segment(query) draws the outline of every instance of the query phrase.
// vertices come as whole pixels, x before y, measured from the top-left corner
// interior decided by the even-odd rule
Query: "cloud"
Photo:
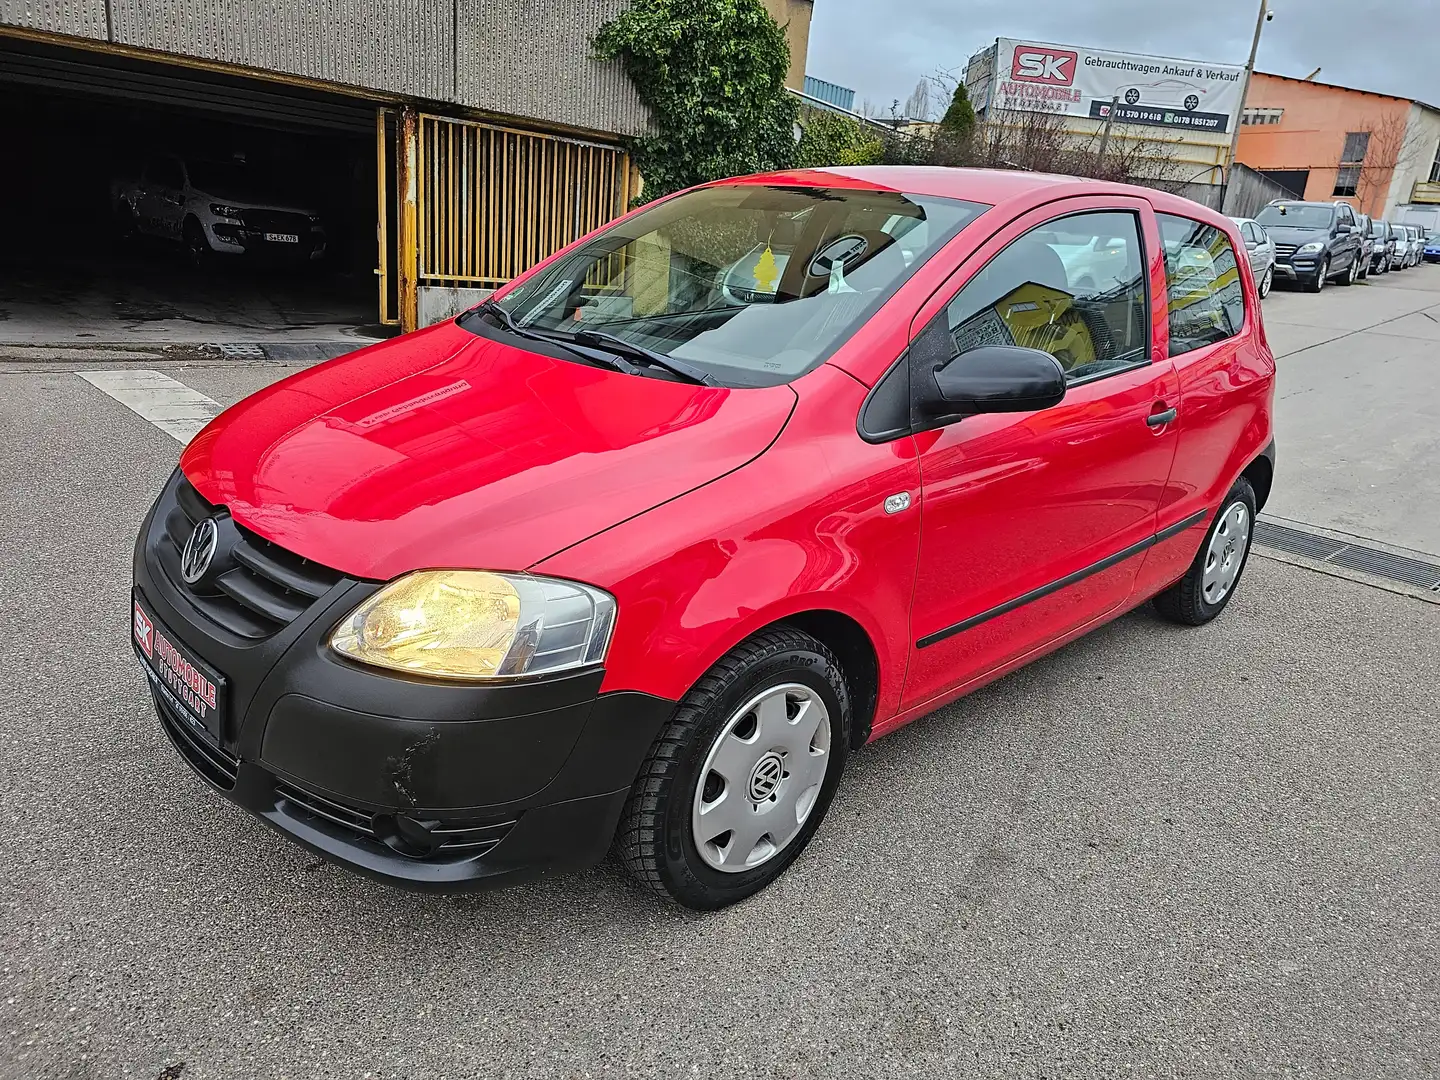
[[[1187,5],[1139,0],[1030,0],[1022,5],[1011,0],[886,0],[816,0],[807,63],[809,74],[856,89],[858,97],[887,109],[893,99],[905,100],[918,79],[941,68],[961,73],[968,56],[1003,36],[1243,65],[1248,55],[1258,7],[1247,0],[1219,0]],[[1431,63],[1426,32],[1440,24],[1440,0],[1270,0],[1276,18],[1265,25],[1256,68],[1301,78],[1320,66],[1320,80],[1440,104],[1440,64]]]

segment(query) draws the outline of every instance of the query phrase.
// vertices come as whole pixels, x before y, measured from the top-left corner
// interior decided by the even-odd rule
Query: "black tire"
[[[1253,541],[1255,516],[1257,511],[1255,493],[1247,478],[1241,477],[1236,481],[1223,501],[1190,568],[1184,577],[1153,599],[1154,607],[1163,618],[1182,625],[1199,626],[1211,621],[1224,610],[1240,585]],[[1249,524],[1242,551],[1238,552],[1239,566],[1227,591],[1214,603],[1207,602],[1203,590],[1203,580],[1212,539],[1221,525],[1234,510],[1237,504],[1244,504]]]
[[[1371,264],[1371,259],[1366,258],[1359,261],[1359,268],[1357,278],[1360,281],[1367,281]]]
[[[213,252],[198,221],[190,217],[183,225],[183,242],[186,259],[193,270],[205,270],[210,264]]]
[[[1354,284],[1357,279],[1359,266],[1358,265],[1358,257],[1352,259],[1351,263],[1343,274],[1337,279],[1337,284],[1347,287]]]
[[[747,898],[772,883],[804,849],[822,821],[840,781],[848,755],[852,706],[837,658],[822,643],[795,628],[777,627],[757,634],[732,650],[696,683],[657,738],[635,782],[620,821],[614,846],[629,872],[642,884],[686,907],[698,910],[715,910]],[[800,831],[768,860],[749,870],[722,872],[707,864],[697,848],[690,819],[697,789],[707,778],[700,775],[713,744],[735,713],[760,691],[786,683],[797,683],[817,693],[830,717],[829,763],[818,794]]]
[[[1273,266],[1266,269],[1261,278],[1258,288],[1258,294],[1261,299],[1265,299],[1270,293],[1273,287],[1274,273]]]
[[[1314,277],[1305,284],[1306,291],[1314,293],[1320,293],[1325,285],[1329,272],[1329,258],[1323,259]]]

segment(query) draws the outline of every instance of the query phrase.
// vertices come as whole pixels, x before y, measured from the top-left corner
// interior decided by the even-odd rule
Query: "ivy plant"
[[[879,164],[884,159],[885,143],[879,134],[852,117],[816,108],[802,109],[800,123],[803,133],[797,148],[796,164],[805,168]]]
[[[631,154],[644,179],[646,200],[689,186],[728,176],[790,167],[794,158],[798,99],[784,88],[791,57],[784,32],[758,0],[635,0],[628,8],[601,29],[594,40],[595,55],[602,60],[619,59],[651,114],[651,132],[631,141]]]

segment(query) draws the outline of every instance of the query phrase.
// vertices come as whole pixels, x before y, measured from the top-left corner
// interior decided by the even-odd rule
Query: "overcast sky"
[[[887,111],[893,98],[906,99],[920,77],[942,67],[960,74],[968,57],[1000,36],[1244,65],[1258,12],[1258,0],[815,0],[807,68],[808,74],[856,89],[858,104],[865,98]],[[1440,0],[1269,0],[1275,19],[1265,24],[1256,69],[1302,78],[1321,66],[1318,80],[1440,103],[1440,65],[1433,48],[1440,39]]]

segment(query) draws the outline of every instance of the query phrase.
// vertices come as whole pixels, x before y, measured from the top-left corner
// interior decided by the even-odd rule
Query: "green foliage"
[[[885,142],[875,131],[868,129],[857,120],[835,112],[807,107],[800,118],[803,134],[796,149],[796,164],[805,168],[866,165],[881,163],[885,153]]]
[[[957,138],[968,138],[976,128],[977,118],[964,84],[960,83],[956,88],[950,104],[940,122],[940,129],[945,135]]]
[[[632,141],[631,152],[644,179],[646,200],[688,186],[728,176],[791,167],[795,152],[794,128],[799,101],[784,88],[791,57],[784,33],[758,0],[634,0],[633,4],[600,30],[595,39],[595,55],[602,60],[620,59],[652,116],[652,133]]]

